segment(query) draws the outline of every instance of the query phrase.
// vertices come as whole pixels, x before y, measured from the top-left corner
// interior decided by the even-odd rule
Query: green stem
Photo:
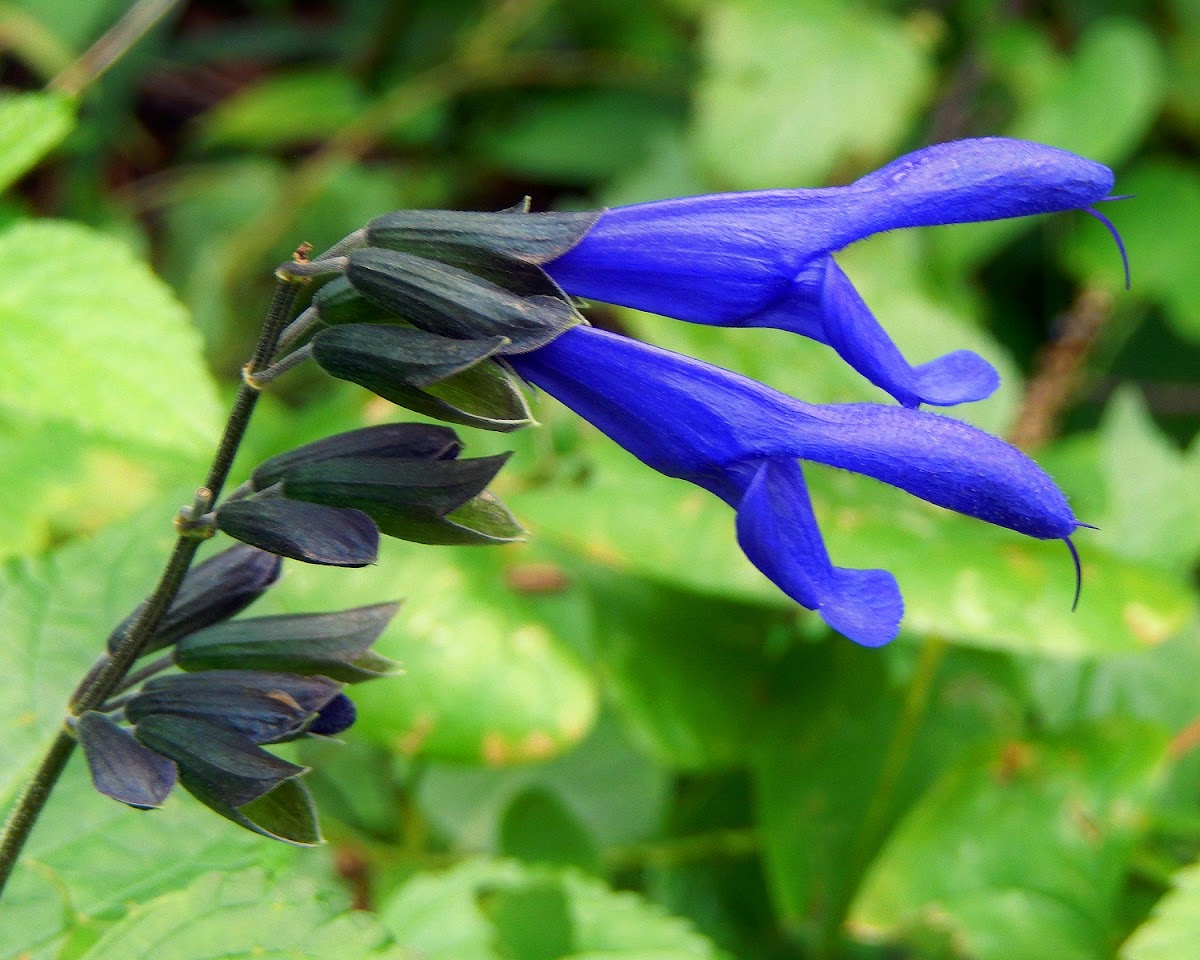
[[[926,713],[936,674],[946,651],[946,642],[939,636],[929,636],[921,650],[916,668],[907,689],[900,718],[887,752],[877,785],[859,831],[856,860],[863,866],[884,830],[902,776],[918,731]]]
[[[64,729],[60,730],[6,822],[0,844],[0,893],[1,895],[34,824],[74,750],[76,740]]]
[[[762,851],[759,832],[753,828],[728,828],[695,835],[667,838],[659,841],[619,848],[607,853],[605,860],[609,871],[619,871],[632,868],[658,867],[663,868],[719,859],[753,857]]]
[[[927,710],[937,673],[947,649],[945,639],[932,634],[926,640],[920,652],[916,668],[907,688],[899,719],[883,761],[878,781],[858,830],[849,858],[851,883],[857,883],[865,871],[887,828],[897,793],[915,741]],[[832,956],[854,890],[848,887],[835,909],[830,911],[822,928],[815,956],[821,958]]]
[[[244,381],[238,392],[219,447],[205,484],[214,504],[219,498],[261,391],[249,381],[253,374],[267,366],[272,358],[280,335],[289,319],[302,282],[292,277],[282,269],[276,273],[278,281],[275,294],[252,359],[245,368]]]
[[[157,658],[147,665],[125,676],[121,682],[112,692],[113,697],[122,694],[148,679],[174,666],[174,653],[170,652]],[[110,699],[102,707],[106,712],[111,708],[112,700]]]
[[[139,615],[114,652],[90,670],[69,702],[69,714],[75,716],[100,707],[119,687],[171,605],[203,540],[179,523],[181,534],[154,590],[145,603]],[[203,489],[197,495],[198,503],[213,504],[218,500],[260,394],[252,375],[271,362],[279,336],[290,318],[301,281],[284,266],[277,271],[277,288],[251,361],[246,365],[244,380],[233,406]],[[30,832],[74,750],[75,740],[65,727],[57,735],[10,816],[0,837],[0,892],[1,896]]]

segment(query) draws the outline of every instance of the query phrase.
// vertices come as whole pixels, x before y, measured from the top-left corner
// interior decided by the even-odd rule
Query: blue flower
[[[908,408],[924,403],[945,406],[985,398],[999,385],[996,371],[978,355],[961,349],[915,368],[903,358],[831,254],[871,234],[899,228],[993,220],[1090,207],[1108,196],[1114,176],[1107,167],[1056,148],[1014,139],[984,138],[937,144],[900,158],[848,186],[708,195],[608,209],[576,246],[543,266],[566,292],[702,324],[784,328],[831,346],[857,370]]]
[[[714,493],[736,510],[738,540],[747,557],[801,606],[817,611],[831,627],[860,644],[878,646],[895,638],[904,607],[897,584],[888,571],[833,567],[817,526],[798,459],[843,468],[894,485],[924,500],[1037,538],[1067,540],[1079,525],[1061,491],[1036,463],[1009,444],[960,421],[908,408],[875,404],[808,405],[740,375],[612,333],[580,325],[542,348],[508,359],[522,376],[563,402],[655,470],[690,481]]]

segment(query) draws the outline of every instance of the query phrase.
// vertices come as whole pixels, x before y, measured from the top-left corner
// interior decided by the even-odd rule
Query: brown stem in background
[[[102,36],[80,57],[57,74],[49,83],[49,88],[75,97],[104,74],[152,29],[180,7],[182,0],[138,0],[119,21]]]
[[[1040,353],[1035,371],[1027,384],[1018,415],[1008,438],[1016,446],[1027,451],[1035,450],[1050,441],[1056,434],[1060,416],[1079,385],[1086,359],[1104,325],[1112,313],[1113,301],[1111,294],[1097,287],[1085,287],[1063,317],[1062,332]]]
[[[1177,760],[1200,747],[1200,717],[1189,723],[1172,737],[1168,746],[1168,757]]]

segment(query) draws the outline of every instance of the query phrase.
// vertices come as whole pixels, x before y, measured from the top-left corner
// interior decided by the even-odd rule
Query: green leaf
[[[98,438],[69,423],[24,421],[0,413],[0,486],[10,507],[0,513],[0,557],[36,553],[47,545],[94,532],[155,500],[164,491],[195,480],[205,469],[198,456],[187,456],[125,442]]]
[[[485,162],[523,176],[563,183],[587,183],[611,177],[629,168],[645,157],[657,140],[679,128],[683,111],[675,102],[641,91],[617,90],[577,90],[569,93],[529,91],[502,115],[497,110],[482,123],[471,149]]]
[[[723,769],[743,762],[756,735],[754,721],[760,707],[761,688],[773,666],[762,656],[762,640],[787,617],[770,609],[672,589],[592,565],[586,568],[586,581],[597,609],[604,611],[604,629],[596,636],[596,650],[613,699],[637,741],[659,760],[675,770]]]
[[[719,181],[740,190],[819,185],[844,158],[873,164],[898,146],[930,92],[930,36],[865,4],[809,3],[799,6],[779,0],[744,0],[704,7],[702,53],[704,67],[696,94],[695,134],[700,153]]]
[[[25,422],[64,421],[95,435],[186,454],[209,450],[217,433],[217,404],[213,386],[201,359],[199,339],[173,295],[123,244],[79,225],[48,221],[19,224],[0,234],[0,256],[6,264],[6,281],[0,292],[0,362],[6,373],[0,384],[0,413]]]
[[[571,942],[570,956],[598,953],[614,960],[652,955],[663,960],[715,960],[718,952],[712,943],[692,930],[685,921],[671,916],[631,892],[614,892],[603,884],[572,872],[555,873],[504,860],[475,860],[441,874],[418,874],[379,910],[383,922],[403,943],[420,951],[429,960],[491,960],[507,955],[498,950],[496,925],[479,904],[480,895],[529,890],[531,884],[559,883],[566,902]],[[549,942],[560,947],[564,925],[555,923],[541,944],[533,943],[521,957],[543,955]]]
[[[764,705],[751,766],[766,872],[776,907],[785,922],[818,942],[834,935],[862,872],[896,819],[940,772],[981,738],[1019,729],[1020,703],[1012,689],[1017,682],[998,657],[943,648],[940,641],[927,641],[918,652],[899,643],[880,653],[834,638],[821,646],[798,645],[772,669],[760,695]]]
[[[850,923],[861,935],[894,941],[933,931],[952,939],[963,951],[980,960],[1034,960],[1048,955],[1083,960],[1105,955],[1115,922],[1114,908],[1167,740],[1159,728],[1124,725],[1098,728],[1043,742],[1008,741],[968,757],[934,786],[902,822],[875,863],[855,904]]]
[[[37,959],[59,956],[51,947],[67,937],[101,929],[105,922],[123,913],[128,903],[174,889],[205,871],[236,869],[267,856],[270,863],[281,863],[287,851],[265,853],[262,841],[236,830],[177,791],[159,810],[140,813],[95,792],[82,756],[71,761],[34,832],[4,898],[0,959],[11,960],[32,952]],[[169,519],[183,495],[179,493],[130,522],[41,558],[9,561],[0,572],[0,620],[4,625],[4,642],[0,644],[0,672],[6,679],[5,696],[0,703],[0,736],[4,744],[4,762],[0,764],[0,806],[7,806],[60,726],[68,695],[90,664],[102,652],[104,631],[121,619],[154,584],[175,538]]]
[[[1134,285],[1128,293],[1120,292],[1121,272],[1114,268],[1116,255],[1111,240],[1103,229],[1080,232],[1068,250],[1068,262],[1076,273],[1090,281],[1114,291],[1119,297],[1149,300],[1163,306],[1174,332],[1192,341],[1200,341],[1200,277],[1192,268],[1190,253],[1200,242],[1200,174],[1194,169],[1165,161],[1143,161],[1120,178],[1117,189],[1135,197],[1106,206],[1105,211],[1122,234],[1131,264]]]
[[[500,852],[530,864],[540,863],[555,866],[572,866],[593,873],[600,873],[600,853],[593,839],[581,823],[551,791],[535,786],[519,793],[509,804],[500,823]]]
[[[1156,427],[1140,394],[1132,387],[1121,387],[1111,398],[1100,427],[1100,471],[1106,486],[1108,510],[1098,521],[1098,540],[1115,554],[1151,563],[1186,576],[1200,556],[1200,443],[1194,443],[1186,455]]]
[[[547,879],[535,880],[515,887],[481,891],[476,900],[495,930],[495,946],[498,956],[512,960],[556,960],[572,952],[572,925],[562,885]]]
[[[1108,18],[1093,21],[1081,36],[1069,60],[1056,61],[1036,89],[1017,89],[1024,102],[1007,135],[1055,145],[1115,167],[1132,152],[1156,118],[1164,87],[1164,58],[1152,29],[1134,19]],[[1049,34],[1041,32],[1038,39],[1049,45]],[[1121,64],[1121,70],[1113,70],[1113,64]]]
[[[1167,69],[1167,86],[1164,111],[1174,122],[1184,124],[1193,138],[1200,127],[1200,34],[1194,26],[1185,30],[1173,31],[1166,39],[1168,56]],[[1180,4],[1186,8],[1188,4]]]
[[[0,190],[4,190],[35,166],[47,154],[62,142],[75,126],[75,102],[70,98],[55,92],[34,93],[6,94],[0,97]]]
[[[1122,947],[1119,953],[1120,960],[1191,960],[1200,937],[1200,864],[1194,864],[1177,872],[1172,879],[1173,887],[1156,906],[1152,917],[1138,928]]]
[[[1195,717],[1195,699],[1193,678],[1200,669],[1200,623],[1193,621],[1182,632],[1163,644],[1143,650],[1095,661],[1071,662],[1033,659],[1021,664],[1028,688],[1029,704],[1041,723],[1051,730],[1068,729],[1077,724],[1117,717],[1158,724],[1169,729],[1184,729]]]
[[[502,821],[514,798],[533,789],[552,795],[597,844],[605,848],[639,843],[658,835],[669,796],[669,774],[628,742],[615,718],[605,714],[584,740],[562,755],[543,763],[499,769],[488,769],[448,763],[430,765],[419,780],[416,798],[424,815],[462,851],[497,847]]]
[[[110,625],[120,621],[153,586],[175,539],[169,520],[173,509],[161,505],[134,523],[107,531],[90,541],[71,545],[45,557],[11,560],[0,571],[0,623],[4,624],[4,639],[0,646],[0,676],[6,677],[5,696],[0,699],[0,742],[4,743],[4,763],[0,765],[0,803],[9,796],[60,727],[67,697],[92,662],[103,652],[103,638]]]
[[[69,51],[83,52],[84,48],[121,15],[126,8],[119,0],[82,0],[67,7],[53,0],[22,0],[17,7],[33,16],[61,44]]]
[[[1068,58],[1056,52],[1048,33],[1023,22],[995,34],[986,53],[992,70],[1006,78],[1018,103],[1017,115],[1004,134],[1063,148],[1116,167],[1136,148],[1157,116],[1165,85],[1163,54],[1151,29],[1133,20],[1106,18],[1090,23]],[[939,235],[938,258],[963,269],[978,263],[1033,223],[1026,218],[977,225],[971,230],[944,232]],[[1113,285],[1121,282],[1121,270],[1115,270],[1110,237],[1097,225],[1088,225],[1080,232],[1097,241],[1102,233],[1110,251],[1106,266]],[[1134,193],[1122,175],[1115,193]]]
[[[6,892],[3,906],[4,936],[0,944],[1,960],[22,960],[30,954],[38,960],[57,959],[64,939],[93,937],[126,912],[131,905],[177,889],[206,872],[237,870],[253,864],[293,865],[293,854],[286,846],[269,844],[227,823],[178,790],[158,810],[139,812],[96,793],[81,757],[70,764],[35,830]]]
[[[244,147],[263,151],[323,141],[359,119],[369,106],[369,100],[353,77],[343,69],[319,68],[268,75],[258,83],[244,88],[201,116],[198,131],[198,139],[205,147],[224,146]]]
[[[208,960],[217,956],[227,960],[344,960],[351,957],[373,960],[403,960],[409,953],[394,942],[371,916],[364,912],[348,912],[343,898],[302,879],[272,879],[257,869],[229,875],[210,874],[181,890],[134,909],[128,918],[116,925],[78,960],[127,960],[132,956],[152,956],[157,960]]]
[[[406,600],[394,624],[385,632],[373,649],[402,663],[405,676],[360,688],[354,695],[359,711],[355,732],[404,754],[499,765],[549,758],[578,741],[591,727],[598,709],[595,681],[572,650],[586,644],[591,622],[587,604],[577,588],[543,595],[525,595],[505,586],[505,571],[514,550],[437,549],[384,540],[378,565],[349,576],[313,567],[295,569],[263,602],[275,608],[308,610],[315,606],[380,601],[402,591]]]

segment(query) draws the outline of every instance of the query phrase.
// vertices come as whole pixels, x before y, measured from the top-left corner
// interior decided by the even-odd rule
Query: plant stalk
[[[154,590],[141,609],[140,615],[112,654],[103,658],[90,670],[70,700],[68,717],[99,708],[117,690],[172,604],[203,539],[177,519],[180,536]],[[238,392],[203,487],[197,492],[197,505],[182,510],[181,519],[194,519],[198,505],[217,503],[261,392],[252,376],[271,362],[281,333],[290,318],[303,279],[292,273],[286,264],[276,271],[277,287],[253,355],[244,369],[243,383]],[[52,743],[0,833],[0,897],[32,829],[42,811],[75,748],[76,741],[64,725]]]

